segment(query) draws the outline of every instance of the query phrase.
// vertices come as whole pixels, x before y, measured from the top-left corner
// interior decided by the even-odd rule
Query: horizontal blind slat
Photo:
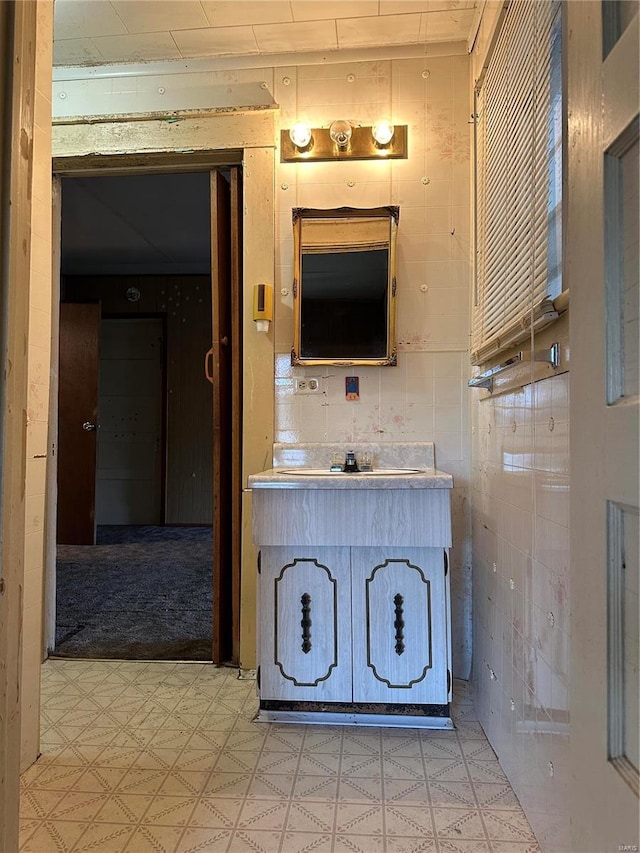
[[[547,0],[520,0],[509,6],[476,102],[481,108],[481,117],[476,126],[477,154],[477,306],[473,314],[472,337],[474,350],[483,350],[487,341],[499,338],[502,327],[523,322],[522,318],[532,314],[531,305],[545,295],[549,276],[549,224],[557,206],[560,192],[559,93],[552,93],[553,68],[551,48],[556,4]],[[562,232],[554,224],[554,239]],[[552,254],[557,267],[558,246]],[[553,205],[548,201],[552,191]]]

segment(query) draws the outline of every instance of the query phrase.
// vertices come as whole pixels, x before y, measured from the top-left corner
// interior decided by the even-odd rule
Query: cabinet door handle
[[[398,655],[402,655],[405,650],[404,638],[404,634],[403,630],[405,626],[403,618],[403,607],[404,601],[403,597],[399,592],[393,598],[395,618],[394,622],[395,634],[395,650]]]
[[[311,636],[311,629],[312,621],[310,617],[311,603],[311,597],[308,593],[304,593],[301,597],[302,613],[301,628],[302,626],[302,640],[301,649],[306,654],[312,649]]]

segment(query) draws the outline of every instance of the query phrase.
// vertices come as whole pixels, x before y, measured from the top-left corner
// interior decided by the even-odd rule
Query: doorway
[[[59,538],[57,579],[58,653],[83,656],[212,660],[216,623],[212,608],[212,585],[228,594],[232,586],[216,577],[228,566],[213,567],[213,530],[218,521],[219,539],[231,539],[230,519],[217,520],[214,504],[233,506],[233,480],[212,466],[216,440],[228,441],[228,432],[216,430],[214,410],[220,387],[213,389],[203,374],[203,356],[215,341],[215,327],[220,325],[220,291],[230,305],[231,280],[221,280],[220,267],[229,272],[230,239],[221,247],[219,238],[231,229],[230,205],[224,222],[211,227],[216,201],[210,196],[211,181],[230,196],[230,175],[202,173],[65,178],[62,182],[61,302],[61,355],[65,309],[86,304],[99,306],[99,387],[95,423],[96,465],[81,473],[76,462],[78,441],[91,438],[91,428],[76,439],[71,460],[64,461],[63,395],[70,384],[79,397],[77,383],[65,376],[60,362],[59,519],[65,515],[64,470],[71,466],[75,481],[83,474],[93,479],[95,506],[84,503],[92,539],[82,545]],[[228,371],[223,378],[217,362],[219,386],[234,386]],[[216,607],[233,613],[232,601],[217,599]],[[238,398],[228,393],[222,399],[227,410]],[[215,480],[227,492],[214,501]],[[76,597],[76,618],[69,618],[69,603]],[[223,424],[232,420],[232,411],[217,414]],[[224,447],[222,457],[232,459],[231,447]],[[94,629],[96,643],[83,642]],[[230,659],[225,648],[219,660]],[[182,622],[183,636],[174,631]],[[88,590],[88,577],[97,583]],[[232,349],[241,344],[234,336]],[[212,291],[217,307],[212,311]]]

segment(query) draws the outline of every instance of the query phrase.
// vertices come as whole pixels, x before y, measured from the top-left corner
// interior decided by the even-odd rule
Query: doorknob
[[[94,431],[97,429],[97,425],[94,423],[87,421],[85,421],[82,425],[82,429],[86,431]]]

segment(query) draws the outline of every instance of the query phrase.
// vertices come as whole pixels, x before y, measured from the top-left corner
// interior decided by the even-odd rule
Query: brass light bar
[[[311,133],[311,140],[307,148],[301,149],[294,145],[287,130],[281,130],[280,138],[281,144],[281,162],[314,162],[325,161],[406,159],[408,155],[408,134],[406,125],[395,125],[393,139],[386,145],[382,146],[375,142],[371,126],[353,126],[350,141],[346,147],[340,147],[331,139],[329,128],[312,128]]]

